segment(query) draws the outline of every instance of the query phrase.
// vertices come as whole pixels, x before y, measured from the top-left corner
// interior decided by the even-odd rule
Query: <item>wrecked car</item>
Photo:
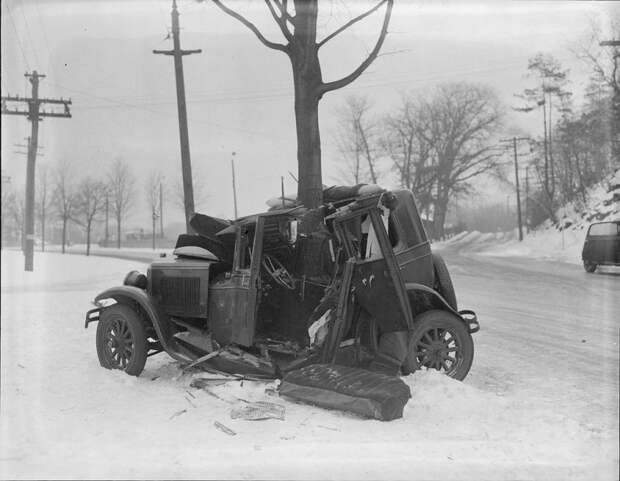
[[[95,307],[86,314],[85,326],[97,321],[96,346],[99,362],[105,368],[122,370],[131,375],[140,375],[148,357],[163,351],[186,366],[198,365],[207,370],[261,378],[282,378],[289,372],[315,364],[347,366],[390,375],[407,374],[423,367],[439,370],[460,381],[467,377],[474,355],[472,334],[480,328],[474,311],[459,309],[448,270],[442,258],[432,252],[411,191],[387,191],[374,185],[349,188],[331,188],[324,191],[324,204],[318,209],[307,209],[301,205],[280,205],[266,212],[229,221],[195,213],[190,223],[196,234],[180,235],[173,256],[153,260],[146,273],[130,272],[121,286],[113,287],[95,296]]]

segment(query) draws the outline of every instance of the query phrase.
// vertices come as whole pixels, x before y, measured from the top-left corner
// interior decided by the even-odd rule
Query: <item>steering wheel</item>
[[[263,257],[262,265],[271,278],[279,285],[290,290],[294,290],[295,286],[294,280],[291,275],[278,259],[266,253]]]

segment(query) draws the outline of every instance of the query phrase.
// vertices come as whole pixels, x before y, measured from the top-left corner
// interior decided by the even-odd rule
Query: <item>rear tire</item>
[[[438,310],[431,310],[418,315],[414,320],[414,328],[409,341],[409,353],[403,364],[402,369],[405,374],[413,372],[423,367],[440,371],[457,380],[463,380],[467,375],[473,362],[474,350],[473,340],[465,323],[454,314],[448,311]]]
[[[439,254],[432,254],[432,259],[435,276],[435,288],[454,310],[457,311],[457,301],[452,281],[448,270],[444,260]]]
[[[133,376],[139,376],[143,370],[146,362],[148,348],[145,327],[140,316],[131,307],[121,304],[115,304],[104,309],[101,313],[96,335],[96,345],[99,361],[102,367],[109,369],[120,369]]]
[[[584,268],[587,273],[592,273],[596,270],[597,266],[597,264],[589,261],[585,261],[584,259],[583,264]]]

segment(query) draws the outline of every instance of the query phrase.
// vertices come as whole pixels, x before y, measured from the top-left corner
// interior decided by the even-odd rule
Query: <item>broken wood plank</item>
[[[223,350],[219,349],[197,359],[188,365],[184,367],[183,366],[183,371],[185,371],[197,365],[221,354]]]

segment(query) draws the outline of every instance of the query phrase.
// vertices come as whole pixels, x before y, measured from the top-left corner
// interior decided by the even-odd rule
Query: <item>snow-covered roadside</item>
[[[552,228],[529,232],[522,241],[518,241],[518,236],[516,230],[511,232],[487,233],[481,233],[477,231],[461,233],[445,241],[434,243],[432,247],[440,249],[448,246],[457,248],[462,251],[491,256],[504,257],[523,257],[534,259],[566,262],[576,264],[581,264],[581,251],[585,237],[586,230],[566,230],[562,232]]]
[[[462,251],[498,257],[524,257],[532,259],[548,260],[581,264],[581,253],[588,226],[593,222],[620,220],[620,169],[605,180],[588,191],[586,205],[570,203],[557,210],[556,215],[558,221],[555,225],[549,221],[544,222],[538,229],[525,234],[523,240],[519,242],[517,231],[492,233],[463,232],[445,241],[433,244],[439,248],[450,246]]]
[[[95,292],[120,282],[128,270],[145,268],[143,264],[113,259],[52,254],[36,254],[34,273],[23,273],[20,253],[3,251],[1,273],[2,296],[1,311],[2,335],[0,437],[0,478],[241,478],[306,479],[310,478],[479,479],[615,479],[618,463],[618,443],[613,433],[605,433],[556,412],[554,399],[533,399],[526,388],[500,393],[482,390],[431,372],[420,372],[405,378],[413,393],[401,420],[384,423],[294,403],[269,395],[265,390],[273,384],[235,381],[214,385],[210,393],[189,387],[192,377],[210,377],[203,373],[183,374],[176,363],[164,354],[149,359],[145,373],[138,379],[100,368],[96,357],[93,327],[83,330],[83,317]],[[248,421],[230,419],[230,410],[244,400],[276,401],[286,407],[286,420]],[[237,432],[233,437],[215,428],[214,420]]]

